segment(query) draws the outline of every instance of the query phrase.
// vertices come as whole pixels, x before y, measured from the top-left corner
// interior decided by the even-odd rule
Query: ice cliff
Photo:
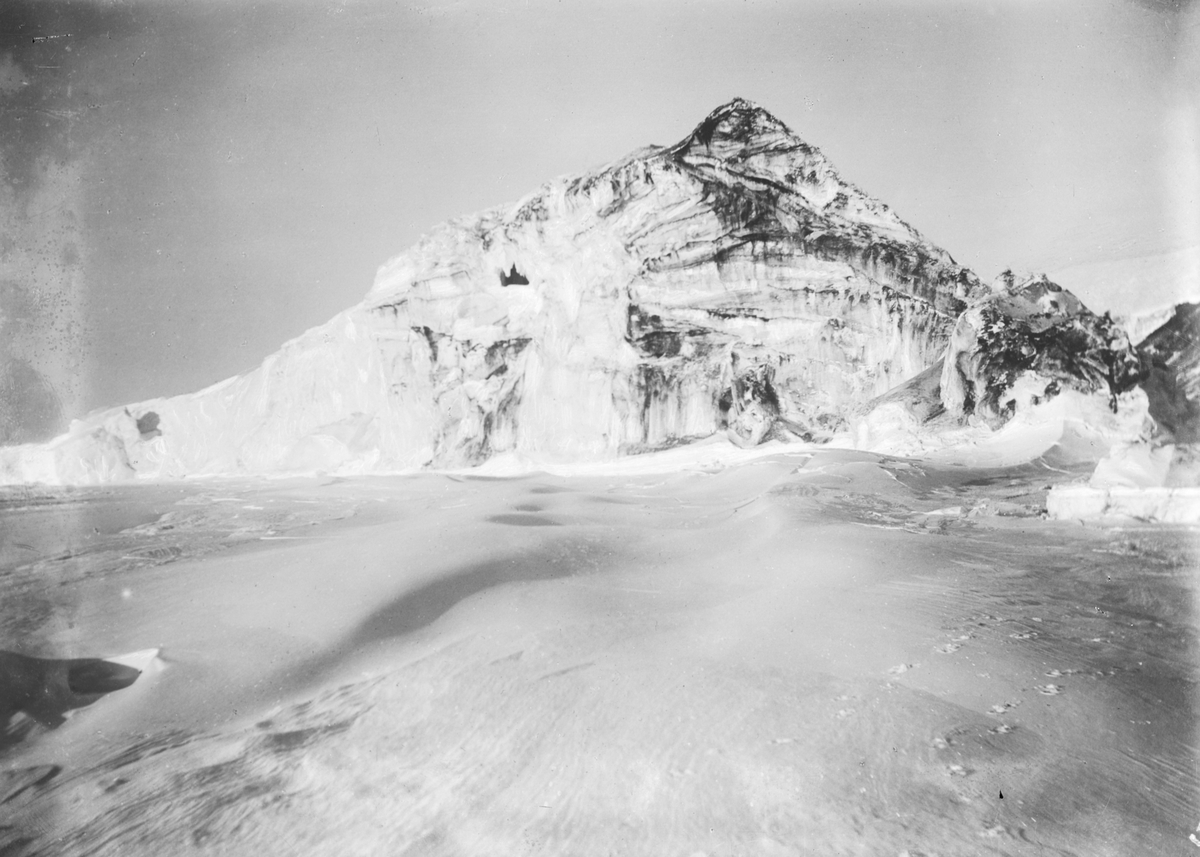
[[[1150,352],[1133,346],[1126,331],[1108,315],[1093,314],[1075,295],[1041,275],[1017,276],[1007,270],[986,290],[979,291],[958,318],[941,359],[922,372],[867,404],[855,424],[856,445],[879,452],[918,456],[952,454],[965,461],[983,456],[1000,466],[1047,456],[1064,464],[1094,463],[1118,448],[1132,443],[1156,448],[1172,438],[1162,415],[1179,416],[1178,424],[1185,425],[1190,406],[1175,383],[1174,368],[1194,361],[1178,350],[1192,346],[1163,336],[1161,352],[1152,362]],[[1156,389],[1169,387],[1173,399]]]
[[[776,435],[823,436],[841,427],[855,408],[924,369],[943,352],[958,315],[981,286],[976,277],[880,203],[840,177],[825,157],[765,110],[739,98],[719,108],[675,146],[646,148],[604,168],[552,181],[520,201],[448,222],[381,268],[365,301],[284,345],[258,368],[198,392],[94,413],[48,444],[0,449],[0,480],[82,483],[124,478],[324,470],[368,471],[469,465],[508,451],[548,460],[594,459],[663,448],[723,431],[745,445]]]
[[[737,99],[717,109],[675,146],[645,148],[601,169],[553,180],[518,202],[449,221],[381,267],[365,300],[288,343],[256,369],[192,394],[152,400],[92,414],[49,443],[0,449],[0,481],[80,484],[142,477],[330,471],[363,472],[474,465],[508,452],[530,462],[594,461],[673,446],[723,432],[741,446],[776,438],[824,439],[857,425],[861,447],[885,448],[897,418],[918,452],[933,432],[944,447],[972,423],[994,429],[1027,408],[1063,395],[1055,409],[1107,409],[1145,393],[1130,388],[1150,375],[1169,385],[1159,397],[1186,423],[1196,359],[1175,357],[1181,346],[1195,355],[1194,320],[1177,335],[1155,332],[1139,354],[1111,318],[1096,316],[1044,277],[1002,279],[990,288],[876,200],[842,178],[823,155],[754,103]],[[1135,434],[1140,415],[1126,403],[1115,422],[1098,411],[1085,419]]]

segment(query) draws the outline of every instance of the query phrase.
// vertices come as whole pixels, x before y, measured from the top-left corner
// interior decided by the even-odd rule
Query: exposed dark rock
[[[64,722],[64,714],[69,710],[89,705],[105,694],[128,687],[141,675],[140,671],[132,667],[99,659],[39,659],[12,652],[0,651],[0,734],[14,714],[24,712],[45,726],[55,727]]]
[[[1149,398],[1149,410],[1159,428],[1181,443],[1200,443],[1200,303],[1184,303],[1177,306],[1171,318],[1144,339],[1137,348],[1146,368],[1146,378],[1142,384]]]
[[[518,271],[514,262],[508,274],[501,270],[500,275],[500,282],[501,286],[506,287],[510,285],[529,285],[529,281],[527,277]]]
[[[736,354],[733,366],[734,377],[731,387],[722,393],[719,403],[730,438],[740,445],[753,446],[763,442],[771,433],[781,413],[780,402],[772,383],[774,368],[768,364],[756,363],[741,366]]]
[[[1016,401],[1008,395],[1021,377],[1034,372],[1043,388],[1035,398],[1050,399],[1066,388],[1086,393],[1105,392],[1115,413],[1118,395],[1135,387],[1146,375],[1142,362],[1122,329],[1106,314],[1097,317],[1072,294],[1042,275],[1018,280],[1008,271],[997,282],[996,291],[975,303],[958,320],[947,353],[941,381],[941,400],[950,414],[961,417],[975,415],[999,424],[1015,413]]]
[[[419,333],[425,340],[430,351],[431,357],[435,363],[438,359],[438,348],[440,336],[427,326],[421,326],[412,328],[414,332]]]
[[[155,411],[148,411],[136,419],[136,427],[143,440],[159,436],[163,433],[159,428],[160,424],[160,417]]]

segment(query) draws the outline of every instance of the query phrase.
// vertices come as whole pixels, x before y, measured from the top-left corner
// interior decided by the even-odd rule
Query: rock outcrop
[[[118,478],[326,470],[364,471],[471,465],[507,451],[554,460],[593,459],[659,449],[725,431],[745,445],[779,434],[818,438],[837,429],[864,403],[925,369],[943,354],[959,313],[983,291],[977,278],[881,204],[841,178],[822,154],[764,110],[740,98],[717,109],[679,144],[641,150],[603,169],[551,182],[519,202],[448,222],[381,268],[365,301],[288,343],[256,370],[192,394],[92,414],[50,444],[0,450],[0,481],[85,482]]]
[[[1171,316],[1139,343],[1138,350],[1144,360],[1146,377],[1144,385],[1149,397],[1150,412],[1161,431],[1180,443],[1200,443],[1200,303],[1184,303],[1178,305]]]
[[[1147,393],[1138,386],[1146,379],[1145,360],[1130,344],[1126,332],[1106,314],[1098,317],[1070,293],[1041,275],[1018,278],[1006,271],[960,315],[943,356],[926,370],[867,404],[854,423],[854,441],[861,448],[889,454],[963,459],[986,458],[999,466],[1040,458],[1072,466],[1101,459],[1115,447],[1147,440],[1151,433]]]
[[[958,318],[945,356],[940,386],[940,398],[948,414],[960,417],[975,415],[995,425],[1003,424],[1022,405],[1048,400],[1066,389],[1107,396],[1114,412],[1120,395],[1136,387],[1145,377],[1142,361],[1123,330],[1106,314],[1100,317],[1090,311],[1074,295],[1041,275],[1018,279],[1006,271],[994,285],[993,292],[977,301]]]

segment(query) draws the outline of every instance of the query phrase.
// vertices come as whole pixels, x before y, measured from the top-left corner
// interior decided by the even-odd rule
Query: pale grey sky
[[[73,3],[37,0],[0,10],[0,253],[0,361],[18,359],[42,372],[61,400],[61,420],[101,406],[193,390],[252,367],[286,340],[362,298],[377,267],[441,220],[520,197],[551,177],[600,165],[647,143],[674,143],[718,105],[737,95],[757,101],[826,153],[842,173],[987,279],[1005,268],[1053,270],[1173,251],[1195,239],[1197,42],[1200,19],[1192,3],[1115,0],[1067,2],[619,2],[257,2],[215,0]],[[1066,282],[1097,310],[1142,305],[1162,283],[1132,295]]]

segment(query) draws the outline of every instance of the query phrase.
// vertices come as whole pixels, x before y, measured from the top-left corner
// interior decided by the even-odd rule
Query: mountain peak
[[[738,97],[714,109],[676,149],[681,152],[702,152],[719,157],[726,158],[738,152],[755,151],[777,147],[779,143],[785,141],[793,146],[802,143],[785,124],[768,111],[749,100]]]

